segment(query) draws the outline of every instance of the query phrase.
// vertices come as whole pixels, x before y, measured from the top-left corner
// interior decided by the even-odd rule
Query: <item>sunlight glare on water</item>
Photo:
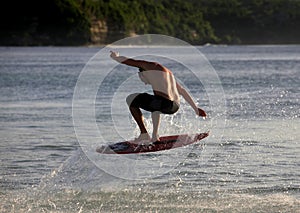
[[[198,103],[207,111],[209,116],[206,120],[196,118],[187,104],[183,103],[179,113],[173,116],[164,116],[160,134],[190,131],[211,131],[211,135],[201,142],[183,149],[135,156],[130,157],[133,162],[142,160],[146,163],[139,168],[151,174],[156,172],[146,161],[161,163],[157,159],[164,158],[178,161],[175,167],[164,164],[169,170],[158,176],[133,181],[119,178],[106,173],[93,164],[82,150],[75,135],[72,120],[72,98],[77,79],[88,60],[98,52],[100,48],[70,48],[66,47],[58,48],[50,47],[0,48],[0,92],[0,119],[1,155],[0,186],[1,212],[178,212],[300,212],[300,196],[299,167],[300,145],[299,124],[300,46],[213,46],[197,47],[207,58],[217,72],[224,90],[226,101],[226,125],[224,131],[211,124],[211,119],[218,122],[218,116],[213,117],[208,96],[204,87],[198,88],[186,72],[183,65],[170,60],[165,60],[180,80],[186,84]],[[138,132],[125,103],[120,100],[123,94],[119,93],[115,101],[111,91],[117,91],[122,76],[118,74],[119,78],[108,82],[107,90],[102,90],[96,95],[95,114],[97,125],[106,127],[103,133],[108,142],[114,142],[124,138],[128,139],[136,136]],[[112,76],[121,70],[134,76],[136,71],[117,65]],[[111,111],[125,118],[118,123],[109,116]],[[104,107],[107,100],[114,100],[116,108]],[[146,113],[147,127],[151,128],[151,118]],[[223,133],[220,144],[214,138]],[[184,154],[184,159],[177,159],[179,151]],[[186,57],[177,51],[173,53],[180,57]],[[133,91],[123,91],[125,96]],[[113,123],[117,126],[117,130],[112,128]],[[105,63],[111,59],[107,56]]]

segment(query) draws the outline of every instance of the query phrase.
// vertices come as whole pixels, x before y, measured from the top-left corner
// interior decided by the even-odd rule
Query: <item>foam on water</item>
[[[200,188],[194,187],[180,178],[175,172],[163,178],[166,181],[155,180],[151,179],[135,182],[119,179],[109,175],[100,170],[88,160],[82,151],[78,150],[65,162],[58,168],[43,178],[40,186],[22,191],[14,191],[2,192],[0,196],[2,201],[1,212],[44,212],[126,212],[178,212],[296,212],[299,210],[300,200],[293,196],[293,191],[299,194],[299,189],[286,189],[285,191],[273,189],[271,193],[261,188],[257,189],[252,188],[247,190],[233,189],[224,190],[223,188],[218,189],[212,186],[213,190],[206,186]]]

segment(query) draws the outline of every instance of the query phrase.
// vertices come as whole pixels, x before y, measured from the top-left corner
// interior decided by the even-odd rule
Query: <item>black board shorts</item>
[[[132,94],[131,96],[132,102],[129,104],[131,108],[132,107],[144,109],[144,110],[152,112],[158,111],[164,114],[173,114],[177,112],[179,108],[179,105],[175,102],[158,95],[152,95],[145,93],[141,93],[139,94]],[[136,96],[133,99],[132,96]]]

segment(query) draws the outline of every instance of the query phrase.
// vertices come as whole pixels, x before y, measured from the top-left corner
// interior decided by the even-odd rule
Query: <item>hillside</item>
[[[149,33],[170,35],[196,45],[208,43],[225,44],[257,44],[300,43],[300,0],[294,0],[171,0],[55,0],[29,0],[16,2],[11,0],[1,4],[1,22],[0,45],[15,45],[19,46],[34,45],[73,45],[106,44],[131,35]]]

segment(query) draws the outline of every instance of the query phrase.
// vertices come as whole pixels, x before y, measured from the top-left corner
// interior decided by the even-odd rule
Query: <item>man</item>
[[[150,84],[152,87],[154,95],[152,95],[145,93],[137,93],[129,95],[126,100],[131,113],[139,128],[141,133],[139,137],[134,140],[137,142],[152,142],[159,141],[158,130],[160,122],[160,114],[174,114],[179,110],[180,99],[179,95],[182,95],[184,99],[188,102],[198,116],[206,117],[205,111],[197,107],[194,101],[188,92],[176,81],[174,76],[170,70],[159,63],[141,60],[137,60],[123,56],[119,56],[119,53],[111,51],[111,58],[120,63],[139,68],[139,78],[146,84]],[[151,112],[153,128],[152,138],[151,139],[144,124],[144,119],[140,108]]]

